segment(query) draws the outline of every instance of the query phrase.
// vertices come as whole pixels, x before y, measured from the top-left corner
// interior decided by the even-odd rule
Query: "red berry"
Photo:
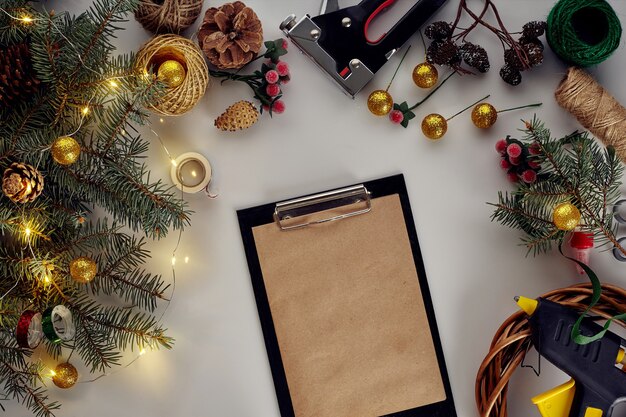
[[[507,173],[507,177],[509,181],[513,183],[517,183],[518,181],[518,176],[514,171],[510,171],[512,172]]]
[[[274,84],[278,82],[279,78],[279,75],[277,71],[275,70],[270,70],[266,72],[265,77],[266,81],[270,84]]]
[[[538,162],[531,160],[530,160],[527,162],[529,167],[533,169],[537,170],[541,168],[541,166]]]
[[[517,158],[521,156],[522,150],[521,146],[516,143],[513,143],[507,146],[506,151],[510,158]]]
[[[531,169],[524,171],[521,176],[522,180],[527,183],[531,184],[535,182],[537,178],[537,175],[535,171]]]
[[[539,142],[534,141],[528,148],[529,149],[529,153],[533,155],[537,155],[541,153],[541,148]]]
[[[496,151],[500,153],[500,154],[504,154],[506,152],[507,144],[505,139],[501,139],[496,142],[495,147]]]
[[[281,100],[277,100],[273,103],[272,107],[272,111],[273,113],[282,114],[285,110],[285,105],[283,101]]]
[[[500,162],[500,167],[505,170],[506,170],[510,169],[512,165],[510,163],[507,159],[502,159]]]
[[[401,111],[396,109],[397,110],[392,110],[389,114],[389,118],[391,122],[395,124],[399,124],[404,120],[404,116],[402,112]]]
[[[288,50],[288,43],[286,39],[282,38],[282,42],[281,47],[286,50],[287,48]]]
[[[279,61],[276,65],[276,70],[281,77],[284,77],[289,75],[289,67],[287,63],[283,61]]]
[[[510,156],[509,161],[511,164],[516,166],[520,164],[521,162],[521,158],[519,157],[515,158]]]
[[[281,91],[279,85],[277,84],[268,84],[266,88],[266,92],[269,97],[274,97],[280,94]]]

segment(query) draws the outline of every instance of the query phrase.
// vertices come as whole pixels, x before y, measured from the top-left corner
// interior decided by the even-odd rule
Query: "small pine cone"
[[[30,165],[23,163],[12,163],[10,167],[5,170],[2,179],[2,192],[15,203],[25,203],[34,201],[43,191],[44,181],[43,177],[38,170]]]
[[[521,45],[532,44],[538,46],[543,52],[544,48],[544,45],[542,41],[536,38],[529,38],[525,36],[521,36],[517,42]]]
[[[469,66],[478,70],[479,72],[484,73],[489,70],[490,66],[488,55],[485,49],[478,45],[473,44],[469,42],[464,42],[460,49],[464,62]]]
[[[433,41],[428,48],[426,56],[427,61],[432,64],[454,66],[461,63],[461,53],[458,46],[452,41],[447,40],[445,41]]]
[[[525,67],[522,61],[514,49],[507,49],[504,53],[504,60],[505,64],[514,69],[518,71],[524,71]]]
[[[0,47],[0,107],[8,106],[13,103],[19,100],[25,100],[32,96],[38,90],[40,82],[37,78],[32,67],[32,61],[29,47],[27,43],[20,43],[6,47]]]
[[[217,118],[214,123],[217,128],[223,131],[234,131],[247,129],[258,121],[259,113],[255,106],[251,102],[242,100],[242,101],[237,102],[227,108],[226,111]]]
[[[547,26],[545,21],[532,21],[523,25],[523,36],[531,39],[533,38],[535,39],[541,36],[545,33],[546,26]]]
[[[452,29],[451,25],[447,22],[443,21],[438,21],[430,24],[426,27],[424,33],[426,37],[432,40],[441,40],[448,39],[452,34]]]
[[[503,80],[509,84],[515,86],[521,84],[522,76],[520,71],[513,68],[506,64],[500,69],[500,75]]]
[[[543,50],[536,44],[531,43],[529,44],[525,44],[521,46],[525,51],[527,55],[530,65],[534,67],[543,64]]]

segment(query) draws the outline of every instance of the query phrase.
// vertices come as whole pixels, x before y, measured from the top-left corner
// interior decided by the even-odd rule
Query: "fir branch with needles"
[[[31,356],[32,350],[19,346],[15,336],[16,327],[22,313],[27,309],[41,312],[60,303],[71,311],[77,335],[71,340],[55,343],[44,340],[42,350],[55,360],[82,362],[92,373],[102,373],[123,363],[123,351],[139,351],[145,347],[170,349],[173,343],[161,321],[162,309],[170,302],[172,286],[160,275],[149,272],[150,254],[146,248],[147,239],[165,237],[171,230],[180,231],[189,224],[190,211],[174,189],[161,180],[152,178],[145,159],[150,143],[139,134],[139,127],[148,123],[148,106],[162,94],[164,85],[136,71],[134,54],[114,56],[115,48],[112,42],[120,25],[136,7],[139,0],[95,0],[88,11],[76,16],[45,11],[45,5],[19,0],[0,0],[0,63],[19,64],[17,85],[24,80],[31,80],[21,96],[13,90],[7,95],[0,78],[0,175],[15,162],[30,165],[44,177],[42,193],[30,202],[17,202],[7,193],[0,194],[0,399],[12,399],[22,403],[37,417],[52,417],[61,405],[49,397],[43,382],[51,373]],[[80,146],[80,156],[73,164],[63,165],[53,159],[52,144],[62,136],[71,136]],[[72,260],[84,256],[94,260],[98,268],[94,278],[87,283],[75,280],[70,269]],[[18,53],[21,64],[4,52]]]
[[[530,253],[537,254],[550,250],[554,244],[560,244],[568,233],[557,228],[553,221],[553,210],[559,203],[568,202],[577,207],[581,214],[580,231],[593,233],[595,238],[600,244],[616,248],[626,256],[626,248],[622,247],[615,237],[617,226],[608,210],[618,199],[620,195],[619,189],[624,168],[612,147],[603,147],[585,132],[576,132],[561,138],[554,138],[542,122],[535,117],[532,121],[526,122],[521,141],[533,144],[538,151],[534,161],[541,166],[535,183],[520,185],[518,189],[509,193],[499,192],[498,203],[489,203],[495,207],[492,219],[506,226],[520,230],[525,233],[522,243]]]

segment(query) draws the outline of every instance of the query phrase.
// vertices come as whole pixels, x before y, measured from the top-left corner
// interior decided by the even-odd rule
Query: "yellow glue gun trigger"
[[[571,408],[575,393],[575,382],[572,378],[571,380],[531,399],[532,401],[537,406],[540,412],[543,417],[568,417],[570,413]]]

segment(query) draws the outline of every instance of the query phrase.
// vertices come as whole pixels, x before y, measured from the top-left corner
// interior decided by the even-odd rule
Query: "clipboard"
[[[405,182],[402,174],[389,177],[281,202],[268,204],[238,211],[238,217],[281,417],[457,417]]]

